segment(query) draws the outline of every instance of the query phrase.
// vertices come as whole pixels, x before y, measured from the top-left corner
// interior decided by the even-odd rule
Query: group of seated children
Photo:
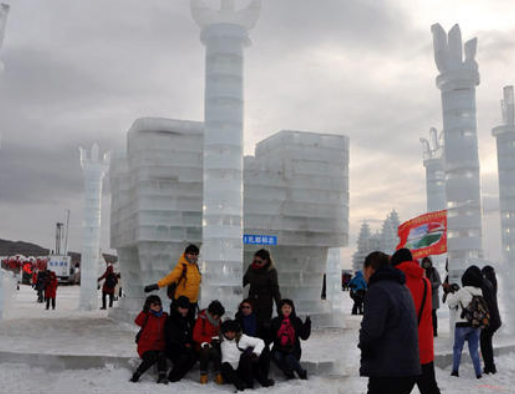
[[[157,383],[177,382],[182,379],[198,360],[200,365],[200,384],[208,383],[208,366],[212,365],[216,384],[232,383],[238,391],[254,387],[254,379],[263,387],[274,386],[275,380],[268,378],[271,358],[288,379],[293,379],[296,373],[300,379],[307,379],[307,371],[300,366],[301,350],[300,339],[307,340],[311,332],[311,322],[308,316],[304,322],[296,316],[293,302],[286,298],[280,302],[278,314],[266,327],[260,327],[253,312],[251,300],[247,299],[241,303],[235,320],[221,321],[226,309],[219,301],[212,301],[207,309],[200,311],[193,327],[188,318],[190,303],[187,297],[182,296],[173,302],[170,315],[163,311],[161,299],[155,295],[151,295],[146,300],[142,311],[134,321],[141,328],[136,337],[137,350],[142,361],[130,380],[136,383],[143,373],[156,363],[159,375]],[[167,376],[167,359],[171,361],[173,367]]]

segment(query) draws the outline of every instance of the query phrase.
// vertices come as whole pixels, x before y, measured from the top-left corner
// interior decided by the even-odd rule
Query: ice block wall
[[[505,307],[507,306],[511,313],[506,313],[506,325],[511,327],[513,333],[515,325],[515,316],[512,305],[515,298],[515,288],[513,285],[515,282],[515,117],[514,94],[513,86],[505,86],[503,94],[503,99],[501,102],[502,116],[503,122],[501,126],[495,127],[491,132],[496,139],[497,145],[499,188],[500,215],[501,217],[501,236],[504,261],[501,270],[497,267],[497,272],[502,271],[502,289]]]
[[[423,145],[423,164],[426,170],[426,185],[427,207],[427,212],[433,212],[446,209],[445,176],[445,163],[443,141],[443,133],[438,134],[437,130],[434,128],[430,128],[430,139],[421,138],[420,140]]]
[[[282,296],[295,299],[299,313],[315,315],[318,324],[325,325],[324,319],[330,319],[330,305],[321,301],[322,282],[329,248],[346,246],[348,241],[348,224],[349,194],[348,184],[349,142],[345,136],[295,131],[282,131],[257,144],[254,157],[245,157],[245,233],[250,234],[275,235],[278,239],[278,245],[270,247],[278,272]],[[245,245],[246,268],[250,263],[254,252],[262,246]]]
[[[446,194],[448,215],[448,254],[450,279],[458,283],[465,268],[473,262],[483,258],[481,197],[476,112],[476,87],[480,81],[477,63],[475,59],[477,44],[477,39],[470,40],[463,46],[460,28],[456,24],[447,34],[438,23],[432,26],[435,61],[440,73],[436,80],[436,85],[441,91],[443,118]]]
[[[81,278],[79,308],[86,310],[98,310],[97,282],[98,274],[98,266],[100,257],[101,223],[102,189],[103,179],[109,167],[109,154],[105,154],[102,159],[99,155],[99,149],[98,144],[94,143],[89,154],[85,148],[80,148],[80,160],[83,171],[84,179],[84,199],[83,230],[81,264],[80,274]]]
[[[247,8],[237,11],[234,0],[222,0],[220,11],[205,7],[201,1],[191,0],[191,6],[193,18],[201,28],[201,39],[206,48],[204,148],[203,219],[203,245],[201,265],[204,273],[202,291],[204,301],[216,299],[231,308],[241,300],[242,292],[241,281],[243,266],[243,142],[244,118],[244,48],[250,45],[249,30],[253,28],[259,17],[261,1],[253,0]]]
[[[111,175],[112,198],[111,207],[111,246],[118,251],[123,281],[126,297],[122,298],[121,310],[137,311],[143,304],[144,294],[142,290],[143,285],[154,283],[170,272],[189,243],[200,244],[202,231],[202,123],[154,118],[143,118],[135,121],[129,132],[126,157],[122,156],[114,160]],[[161,290],[159,294],[166,305],[168,301],[165,290]]]

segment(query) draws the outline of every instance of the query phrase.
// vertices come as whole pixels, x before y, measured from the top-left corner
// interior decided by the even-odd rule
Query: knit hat
[[[221,328],[222,333],[224,334],[227,332],[234,332],[236,333],[241,332],[241,328],[239,323],[237,321],[233,320],[227,320],[222,323]]]
[[[410,250],[405,248],[403,248],[398,250],[392,255],[391,260],[391,265],[394,266],[398,265],[404,262],[413,261],[413,259],[412,254]]]
[[[220,317],[224,315],[225,311],[225,309],[222,304],[217,300],[215,300],[211,302],[208,307],[208,312],[213,316],[215,316],[216,315]]]

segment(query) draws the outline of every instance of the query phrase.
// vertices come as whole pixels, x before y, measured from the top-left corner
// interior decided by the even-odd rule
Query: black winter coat
[[[409,290],[405,285],[406,280],[403,272],[389,267],[378,270],[370,277],[369,286],[365,300],[364,314],[359,335],[359,347],[361,351],[361,362],[360,375],[371,377],[413,377],[421,374],[419,355],[417,318],[413,299]]]
[[[280,343],[278,335],[277,335],[282,323],[283,318],[282,313],[271,321],[270,332],[273,342],[273,346],[272,351],[278,351],[286,353],[292,353],[299,361],[302,353],[300,339],[307,340],[311,333],[311,321],[307,320],[303,323],[301,319],[297,317],[294,309],[289,318],[292,325],[295,331],[295,339],[293,348],[284,348]]]
[[[171,314],[167,319],[165,323],[165,338],[166,346],[165,350],[168,357],[173,360],[177,358],[185,352],[190,351],[194,352],[195,346],[192,336],[193,327],[191,327],[188,316],[184,317],[176,310],[172,310]]]
[[[496,292],[492,284],[489,280],[484,278],[482,287],[483,297],[486,302],[487,303],[490,315],[490,322],[488,326],[485,330],[493,333],[499,329],[502,324],[499,310],[498,305]]]
[[[278,306],[281,299],[278,282],[277,271],[271,263],[269,266],[258,270],[254,269],[251,264],[247,270],[243,278],[243,286],[250,285],[249,292],[249,298],[252,299],[254,306],[253,311],[257,318],[259,325],[266,325],[271,320],[273,309],[273,301],[275,300],[276,306]]]

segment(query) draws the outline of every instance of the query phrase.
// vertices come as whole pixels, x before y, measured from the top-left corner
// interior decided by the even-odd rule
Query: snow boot
[[[130,380],[130,382],[131,382],[135,383],[139,381],[139,379],[141,376],[141,375],[137,370],[132,376]]]
[[[224,383],[222,375],[219,373],[217,373],[215,377],[215,381],[217,385],[222,385]]]
[[[208,380],[208,375],[206,374],[201,374],[200,377],[200,384],[205,385],[203,384],[207,384]]]
[[[298,375],[301,380],[308,380],[307,372],[306,370],[302,370],[298,372]]]
[[[165,373],[160,373],[157,382],[159,384],[163,384],[167,385],[169,382],[169,381]]]
[[[459,372],[457,371],[452,371],[451,374],[451,376],[458,377],[459,377]]]

